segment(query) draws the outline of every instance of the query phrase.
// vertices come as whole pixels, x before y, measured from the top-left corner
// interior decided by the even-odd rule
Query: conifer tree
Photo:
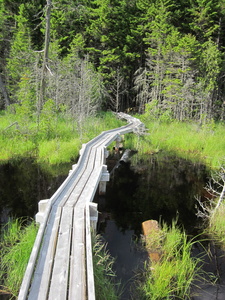
[[[34,63],[34,56],[31,47],[30,31],[28,26],[27,28],[27,21],[26,12],[24,4],[21,4],[19,8],[19,14],[14,17],[17,23],[13,36],[9,57],[7,61],[7,68],[9,76],[9,82],[11,97],[13,102],[17,102],[17,96],[16,94],[18,90],[18,84],[21,78],[25,76],[27,71],[32,63]]]
[[[5,62],[5,56],[7,51],[8,45],[8,39],[7,35],[9,35],[8,29],[6,24],[7,22],[7,16],[4,5],[3,0],[0,0],[0,54],[1,52],[0,59],[0,109],[9,106],[10,102],[10,100],[6,85],[6,81]]]

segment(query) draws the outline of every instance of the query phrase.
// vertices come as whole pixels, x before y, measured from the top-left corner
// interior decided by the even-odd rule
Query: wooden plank
[[[65,205],[73,207],[81,196],[84,191],[85,190],[90,188],[89,184],[88,186],[89,179],[92,175],[92,169],[87,169],[82,175],[80,179],[79,184],[77,184],[76,189],[72,192]]]
[[[40,249],[41,243],[43,236],[45,228],[45,222],[43,222],[40,227],[38,231],[36,239],[33,247],[32,250],[28,263],[23,279],[22,284],[19,291],[18,300],[26,300],[27,298],[28,293],[34,270],[38,255]]]
[[[68,300],[86,300],[86,281],[85,258],[85,234],[84,230],[85,226],[84,221],[84,206],[79,203],[74,209],[74,224],[72,240],[73,241],[72,246],[71,258],[70,271],[70,278]]]
[[[86,259],[87,287],[87,299],[90,300],[94,300],[96,299],[95,294],[94,272],[93,267],[92,247],[91,232],[90,218],[90,214],[89,203],[87,203],[86,208],[86,215],[85,213],[86,221]]]
[[[53,207],[50,214],[48,219],[48,223],[46,225],[45,232],[43,236],[42,243],[38,259],[36,261],[36,266],[32,282],[28,299],[30,300],[34,300],[38,299],[38,294],[41,288],[41,283],[43,271],[44,268],[46,263],[46,259],[51,238],[52,230],[53,227],[55,222],[55,217],[57,209],[55,206],[55,208]]]
[[[67,293],[68,282],[69,270],[70,252],[71,242],[72,227],[73,217],[73,210],[69,207],[64,207],[62,210],[62,214],[61,218],[60,227],[58,234],[58,238],[55,255],[49,293],[49,300],[61,300],[66,299]]]
[[[54,259],[55,252],[58,236],[59,227],[61,216],[61,208],[59,207],[58,206],[57,211],[54,220],[53,228],[51,232],[50,240],[45,262],[44,268],[42,273],[40,285],[38,293],[38,298],[36,299],[40,300],[47,299],[47,297],[49,289],[49,284],[51,277],[52,270]],[[30,294],[30,298],[32,299],[37,296],[36,295],[38,291],[34,290]],[[35,295],[32,294],[36,293],[35,294]]]

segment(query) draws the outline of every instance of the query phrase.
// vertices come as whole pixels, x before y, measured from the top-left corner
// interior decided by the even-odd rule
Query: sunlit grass
[[[159,261],[152,261],[146,268],[145,280],[140,286],[140,291],[141,299],[161,300],[162,299],[190,299],[190,288],[196,278],[200,276],[201,271],[199,262],[200,260],[191,257],[191,249],[193,245],[193,241],[189,241],[187,235],[178,228],[175,221],[172,225],[170,228],[165,223],[162,227],[161,232],[161,240],[157,236],[157,241],[161,249],[161,257]]]
[[[30,140],[22,138],[24,137],[17,136],[10,138],[5,138],[1,136],[0,137],[0,163],[2,163],[13,158],[34,155],[36,149],[35,144]]]
[[[225,156],[225,139],[221,138],[225,135],[225,125],[221,123],[215,123],[202,126],[193,122],[178,122],[174,121],[169,123],[165,123],[157,121],[146,121],[146,118],[143,118],[146,126],[149,130],[149,134],[141,138],[142,139],[138,144],[137,137],[134,137],[134,144],[139,145],[141,152],[151,149],[150,152],[152,151],[165,150],[184,158],[202,162],[213,168],[218,168],[220,164],[221,160],[223,160]]]
[[[82,124],[79,124],[69,116],[58,116],[54,121],[54,125],[48,127],[48,123],[38,125],[35,119],[30,119],[28,123],[19,121],[17,126],[13,126],[7,129],[6,128],[16,120],[16,114],[5,113],[0,113],[0,163],[4,163],[13,158],[31,156],[35,157],[39,163],[59,164],[65,162],[69,162],[77,157],[82,144],[89,141],[104,131],[122,126],[125,123],[118,119],[111,112],[102,113],[95,117],[86,118]]]
[[[66,162],[70,162],[71,160],[75,160],[79,154],[79,151],[81,147],[81,144],[79,139],[73,139],[69,141],[65,141],[57,139],[55,139],[48,141],[44,141],[39,144],[39,152],[37,161],[40,162],[47,162],[51,164],[57,164]]]
[[[213,238],[214,240],[218,241],[223,248],[225,248],[225,229],[224,231],[225,225],[225,205],[223,202],[217,209],[210,217],[210,223],[208,227],[206,228],[206,232],[210,234]]]
[[[18,294],[29,258],[36,236],[38,228],[33,221],[29,226],[23,227],[22,221],[16,219],[6,224],[6,228],[1,239],[1,252],[0,269],[0,273],[2,280],[4,277],[3,284],[3,288],[6,293],[9,293],[16,297]]]

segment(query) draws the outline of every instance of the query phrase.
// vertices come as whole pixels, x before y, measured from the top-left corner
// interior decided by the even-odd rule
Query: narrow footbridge
[[[127,120],[128,124],[122,127],[103,132],[95,138],[82,146],[78,163],[74,165],[67,178],[55,193],[49,200],[44,200],[39,202],[39,212],[36,218],[40,225],[19,293],[18,300],[95,300],[95,291],[92,258],[91,235],[91,224],[97,223],[97,205],[92,202],[97,189],[99,186],[100,192],[104,192],[109,176],[106,165],[107,151],[107,146],[114,141],[118,141],[121,135],[131,132],[142,134],[144,129],[143,125],[139,120],[124,113],[118,113],[119,117]]]

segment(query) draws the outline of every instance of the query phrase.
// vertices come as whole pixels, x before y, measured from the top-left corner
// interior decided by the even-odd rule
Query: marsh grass
[[[8,293],[16,297],[18,294],[20,286],[22,282],[23,276],[27,265],[37,232],[38,228],[33,221],[28,226],[24,226],[23,221],[19,219],[15,219],[6,224],[1,236],[1,242],[0,246],[1,250],[0,271],[0,276],[3,280],[2,284],[3,292]]]
[[[104,113],[99,113],[99,116],[86,118],[84,122],[78,126],[78,123],[71,116],[59,115],[55,116],[54,121],[51,122],[47,120],[43,123],[37,124],[35,118],[24,121],[17,115],[14,113],[6,112],[0,114],[0,163],[4,163],[13,158],[28,157],[35,157],[39,163],[59,164],[72,161],[78,157],[82,143],[85,143],[92,139],[103,131],[110,129],[119,127],[125,124],[125,123],[118,119],[110,112]],[[6,128],[15,121],[18,121],[18,126],[13,126],[7,129]]]
[[[145,124],[148,129],[148,135],[139,138],[142,140],[138,142],[137,137],[133,137],[133,145],[139,145],[139,149],[141,153],[146,153],[157,152],[160,150],[165,150],[170,153],[175,154],[186,159],[190,159],[207,164],[210,168],[218,168],[225,155],[225,140],[222,138],[225,134],[225,125],[222,123],[218,123],[212,122],[203,126],[193,122],[179,122],[175,121],[167,122],[152,121],[147,119],[145,116],[138,116]]]
[[[116,284],[116,276],[112,268],[113,267],[114,259],[110,255],[106,249],[106,245],[101,239],[100,235],[94,236],[94,234],[92,238],[93,242],[93,263],[94,271],[95,289],[96,299],[101,300],[118,300],[120,297],[120,284],[117,282]]]
[[[210,217],[210,221],[209,225],[206,229],[206,233],[210,234],[215,241],[216,241],[221,245],[224,250],[225,248],[225,229],[224,231],[225,225],[225,205],[223,202],[217,209]]]
[[[141,299],[161,300],[162,299],[190,299],[190,290],[191,286],[198,276],[200,276],[200,259],[195,259],[191,257],[191,250],[194,242],[188,239],[187,235],[178,228],[175,221],[170,228],[164,223],[161,230],[162,231],[161,238],[158,242],[160,245],[162,254],[160,260],[156,262],[153,261],[146,266],[145,280],[140,286],[139,290]]]

